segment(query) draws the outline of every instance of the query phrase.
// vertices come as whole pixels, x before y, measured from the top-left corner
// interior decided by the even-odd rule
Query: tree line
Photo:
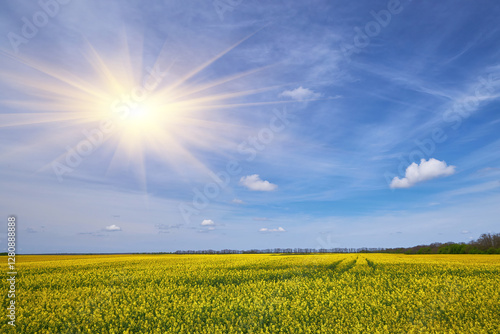
[[[262,249],[240,250],[222,249],[224,250],[178,250],[173,254],[300,254],[323,253],[393,253],[416,254],[500,254],[500,233],[495,234],[485,233],[480,236],[477,240],[473,240],[468,243],[453,243],[455,242],[440,243],[436,242],[428,245],[420,245],[406,248],[402,247],[398,248],[332,248],[328,249],[324,248],[319,249],[307,248],[282,248]]]
[[[427,245],[422,245],[406,248],[392,248],[386,249],[381,252],[390,253],[419,254],[500,254],[500,233],[494,234],[488,233],[484,233],[476,240],[472,240],[467,243],[462,242],[460,243],[449,242],[445,243],[434,243]]]
[[[406,248],[402,247],[398,248],[326,248],[317,249],[311,248],[277,248],[242,250],[233,250],[229,249],[217,250],[207,249],[209,250],[178,250],[174,252],[158,252],[152,253],[148,252],[136,253],[134,254],[292,254],[333,253],[392,253],[415,254],[500,254],[500,233],[493,234],[489,233],[484,233],[476,240],[472,240],[467,243],[457,243],[453,242],[441,243],[438,242],[427,245],[420,245]],[[0,256],[8,254],[6,253],[0,253]],[[85,253],[91,255],[97,253]],[[115,253],[119,255],[125,253]],[[105,255],[110,253],[101,253]],[[68,254],[76,254],[74,253],[65,253]],[[77,253],[81,255],[84,253]]]

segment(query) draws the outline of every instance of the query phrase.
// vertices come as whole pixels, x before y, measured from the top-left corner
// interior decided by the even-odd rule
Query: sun
[[[176,128],[182,127],[190,129],[191,123],[178,116],[181,114],[188,117],[188,113],[176,113],[169,101],[158,94],[153,94],[145,101],[134,103],[122,107],[109,110],[109,114],[115,126],[112,136],[116,144],[115,151],[115,156],[121,160],[119,156],[127,156],[129,161],[140,161],[147,152],[152,152],[155,156],[162,157],[161,149],[165,155],[165,147],[169,147],[169,155],[183,155],[185,148],[181,143],[181,138],[176,135]]]
[[[159,110],[145,104],[140,104],[132,108],[118,118],[118,124],[121,128],[125,135],[143,135],[151,132],[155,130],[158,124],[163,122],[164,120],[160,115]]]
[[[151,124],[151,123],[154,119],[154,111],[147,107],[142,105],[139,105],[131,110],[129,115],[128,117],[132,124],[133,123],[137,123],[137,126],[141,127],[145,125]]]
[[[179,171],[184,171],[186,165],[208,171],[207,167],[198,159],[195,151],[204,150],[214,152],[214,148],[230,145],[229,141],[238,136],[245,125],[232,122],[221,116],[223,110],[237,110],[246,106],[282,103],[278,101],[262,102],[248,102],[247,96],[276,88],[270,87],[234,91],[232,83],[267,68],[260,68],[218,77],[213,81],[201,80],[199,74],[249,37],[247,37],[204,62],[179,71],[174,60],[182,56],[167,54],[172,51],[166,46],[161,50],[155,62],[145,67],[142,57],[133,57],[128,44],[114,54],[100,53],[89,43],[81,53],[85,59],[81,73],[62,68],[55,58],[51,63],[18,55],[7,55],[11,60],[24,66],[24,71],[17,71],[4,67],[0,74],[23,89],[23,98],[1,102],[13,110],[0,115],[0,126],[34,126],[47,128],[47,137],[32,145],[50,145],[54,142],[73,142],[71,149],[77,149],[80,142],[74,139],[76,133],[92,133],[104,119],[112,123],[112,130],[102,145],[110,155],[107,170],[115,166],[131,164],[145,182],[145,157],[149,156],[161,161]],[[54,163],[63,161],[66,153],[62,152],[41,169],[50,169]],[[63,130],[55,134],[50,128],[56,125]],[[85,155],[84,159],[93,159]]]

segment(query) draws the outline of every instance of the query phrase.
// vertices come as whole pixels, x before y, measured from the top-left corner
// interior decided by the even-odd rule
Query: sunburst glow
[[[3,126],[28,126],[61,123],[66,124],[68,131],[55,134],[37,143],[43,146],[56,136],[61,140],[73,140],[71,135],[82,128],[92,132],[105,119],[111,129],[105,144],[110,152],[109,167],[132,163],[144,178],[144,158],[147,152],[180,171],[185,164],[198,168],[207,169],[193,153],[193,149],[213,149],[228,142],[230,137],[239,132],[243,126],[215,117],[221,110],[263,103],[229,101],[249,95],[258,93],[271,88],[235,91],[227,88],[228,84],[261,70],[256,69],[209,81],[197,80],[194,84],[192,79],[243,41],[236,44],[202,64],[193,66],[187,73],[177,73],[173,56],[162,51],[153,66],[143,66],[143,60],[132,59],[129,45],[125,44],[122,52],[112,57],[105,57],[89,44],[85,53],[88,70],[84,76],[75,74],[68,70],[28,58],[9,56],[13,60],[23,63],[30,72],[30,76],[22,76],[19,72],[1,73],[13,83],[22,86],[24,94],[30,95],[32,99],[14,99],[6,102],[17,112],[0,115]],[[55,159],[52,164],[62,158],[64,154]],[[50,168],[50,163],[44,168]]]

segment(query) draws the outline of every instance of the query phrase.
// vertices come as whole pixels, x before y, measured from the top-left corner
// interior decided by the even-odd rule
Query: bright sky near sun
[[[268,1],[191,0],[147,1],[7,0],[0,3],[0,187],[2,216],[17,215],[19,253],[91,252],[151,252],[200,249],[383,247],[411,246],[430,242],[467,241],[487,232],[499,232],[500,220],[500,101],[500,4],[496,1]],[[0,247],[6,248],[6,228],[0,232]]]

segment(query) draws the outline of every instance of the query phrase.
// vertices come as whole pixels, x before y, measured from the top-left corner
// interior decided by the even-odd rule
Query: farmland
[[[9,326],[6,316],[0,326],[1,333],[273,333],[498,333],[500,326],[500,255],[424,255],[380,254],[340,254],[300,255],[259,254],[255,255],[128,255],[18,256],[16,330]],[[8,289],[6,280],[2,280],[2,292]],[[7,308],[7,297],[5,292],[3,310]]]

